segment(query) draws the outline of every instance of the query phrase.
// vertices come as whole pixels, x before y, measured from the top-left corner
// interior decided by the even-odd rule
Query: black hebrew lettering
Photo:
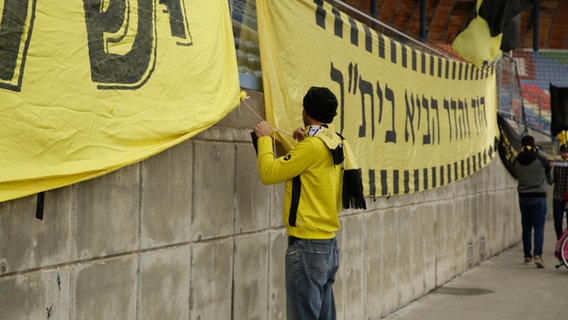
[[[376,91],[379,104],[379,109],[378,122],[379,124],[382,122],[383,106],[384,99],[383,98],[383,92],[380,85],[379,81],[377,81],[376,86]]]
[[[340,70],[336,69],[333,64],[334,63],[331,63],[330,70],[330,79],[338,84],[340,88],[340,102],[339,100],[340,108],[340,133],[343,133],[344,125],[345,103],[345,85],[343,75]]]
[[[362,116],[363,124],[360,128],[359,137],[365,136],[365,132],[364,129],[366,125],[365,120],[365,97],[367,94],[370,98],[371,119],[376,119],[375,118],[374,113],[375,110],[374,105],[374,100],[373,87],[372,83],[365,80],[360,77],[359,82],[359,89],[361,101],[361,107],[363,112]],[[371,120],[371,138],[374,139],[375,133],[375,129],[374,120]],[[363,128],[363,132],[361,132],[361,128]]]
[[[471,107],[473,116],[473,120],[475,125],[475,132],[478,133],[480,132],[477,115],[476,108],[476,99],[472,98],[471,101]]]
[[[415,137],[414,120],[416,112],[420,113],[420,108],[416,108],[412,93],[409,99],[408,90],[405,90],[406,117],[405,118],[405,141],[409,143],[410,136],[411,134],[411,141],[414,146],[415,142]]]
[[[385,142],[389,142],[396,143],[395,119],[395,100],[394,93],[392,89],[388,87],[388,83],[385,87],[385,94],[386,100],[390,101],[391,103],[392,109],[391,116],[392,114],[391,120],[392,118],[391,124],[392,130],[387,130],[386,133]]]
[[[423,136],[423,145],[426,145],[431,144],[431,133],[430,120],[429,122],[430,116],[428,100],[424,97],[422,99],[422,106],[426,111],[425,110],[426,118],[426,122],[427,126],[426,130],[427,132]]]
[[[26,59],[27,51],[31,37],[35,15],[36,0],[4,0],[2,15],[0,17],[0,87],[19,92],[21,89],[22,76],[24,72],[24,67]],[[26,28],[26,22],[30,25]]]
[[[458,123],[457,104],[457,100],[456,102],[453,98],[451,101],[450,99],[450,108],[453,112],[453,126],[455,131],[455,135],[456,139],[459,139],[459,135],[458,137],[459,131]]]
[[[457,118],[459,129],[459,134],[460,140],[462,140],[464,136],[464,132],[465,128],[463,112],[463,102],[460,100],[459,100],[455,103],[457,103],[457,112],[459,111],[460,112],[455,114],[457,114],[458,120]]]
[[[153,0],[139,0],[137,8],[125,0],[113,0],[107,1],[107,7],[103,6],[102,0],[83,0],[85,13],[92,80],[99,84],[99,88],[137,88],[147,81],[154,66],[155,60],[155,45],[156,41]],[[127,36],[133,39],[130,48],[125,52],[112,51],[113,45],[122,42]],[[136,30],[134,35],[128,34],[132,29]],[[132,15],[137,15],[137,19],[131,19]],[[130,26],[134,22],[138,21],[135,26]]]
[[[422,121],[421,118],[421,108],[425,109],[424,113],[425,113],[424,121],[426,122],[426,132],[423,136],[422,143],[424,145],[441,143],[441,128],[438,101],[433,98],[428,99],[424,96],[420,97],[411,93],[406,90],[405,95],[406,112],[405,121],[405,141],[415,144],[416,135],[416,131],[420,130]],[[451,126],[451,113],[448,112],[448,121]],[[449,110],[449,102],[445,101],[445,108]]]
[[[451,121],[450,102],[446,99],[444,99],[444,107],[443,107],[446,111],[448,117],[449,133],[449,141],[451,142],[453,138],[452,134],[453,130],[452,124]]]
[[[185,0],[159,0],[159,3],[164,5],[167,9],[163,11],[169,14],[170,28],[172,36],[178,39],[177,43],[178,45],[189,46],[193,44],[191,34],[189,30],[189,25],[187,21],[185,7]]]
[[[486,128],[487,126],[487,117],[486,112],[485,97],[481,96],[483,97],[480,97],[480,109],[484,127]],[[482,105],[482,109],[481,107]]]
[[[433,143],[435,143],[437,137],[437,143],[440,144],[441,140],[441,130],[439,113],[438,106],[438,101],[432,97],[431,101],[430,108],[435,112],[436,116],[435,118],[432,118],[432,125],[433,129],[432,129],[434,133],[437,133],[437,136],[434,137],[434,139]]]
[[[463,101],[462,103],[464,104],[464,119],[466,128],[467,138],[470,138],[471,136],[471,129],[469,119],[469,110],[468,106],[467,101]]]

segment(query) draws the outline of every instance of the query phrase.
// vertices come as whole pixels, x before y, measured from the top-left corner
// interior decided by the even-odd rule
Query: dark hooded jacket
[[[546,197],[546,193],[549,185],[553,184],[553,178],[551,174],[551,166],[548,160],[538,153],[538,151],[521,151],[513,163],[513,170],[518,180],[517,192],[518,191],[520,197]]]

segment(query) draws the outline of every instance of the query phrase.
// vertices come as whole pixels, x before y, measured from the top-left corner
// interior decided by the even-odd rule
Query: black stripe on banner
[[[365,48],[368,52],[372,53],[372,37],[371,30],[365,25],[363,25],[365,36]]]
[[[454,181],[455,181],[459,180],[458,169],[458,162],[454,162]]]
[[[426,74],[426,54],[423,52],[421,52],[421,72],[422,74]]]
[[[359,30],[355,21],[352,17],[349,17],[349,22],[351,27],[351,31],[350,35],[351,39],[351,44],[358,46],[358,40]]]
[[[391,53],[391,62],[395,64],[396,64],[397,60],[396,53],[397,55],[396,42],[392,41],[390,41]]]
[[[379,34],[378,37],[378,53],[379,57],[384,59],[385,57],[385,41],[382,35]]]
[[[433,76],[434,76],[435,59],[433,55],[430,55],[430,75]]]
[[[480,170],[483,166],[481,159],[481,152],[478,152],[477,158],[478,157],[479,168]]]
[[[452,78],[452,80],[456,80],[456,74],[457,66],[456,61],[453,61],[451,64],[452,74],[451,80]]]
[[[442,164],[440,167],[440,185],[443,186],[444,184],[444,167]]]
[[[442,69],[443,65],[442,62],[442,58],[440,57],[438,57],[438,77],[441,78],[442,76]]]
[[[471,160],[468,156],[467,161],[467,176],[470,176],[471,174]]]
[[[464,65],[463,63],[459,63],[459,71],[458,80],[462,80],[463,65]]]
[[[410,192],[410,186],[409,184],[410,174],[408,170],[404,170],[404,174],[403,172],[404,178],[403,176],[404,182],[404,193],[407,194]]]
[[[417,192],[420,190],[419,185],[419,171],[420,170],[416,169],[414,171],[414,191]]]
[[[451,183],[452,182],[452,178],[451,173],[452,172],[451,168],[451,164],[447,164],[447,179],[448,183]]]
[[[399,194],[399,170],[394,170],[393,173],[393,194]]]
[[[325,30],[326,27],[325,24],[326,11],[323,7],[324,0],[314,0],[314,3],[317,5],[315,14],[316,16],[316,24]]]
[[[429,169],[425,168],[423,170],[423,184],[424,190],[428,190],[429,189],[428,186],[428,170]]]
[[[342,38],[343,38],[343,20],[341,19],[340,12],[334,7],[333,9],[332,7],[332,12],[335,18],[334,29],[334,34],[339,37]]]
[[[472,158],[472,163],[473,161],[472,165],[474,173],[476,170],[477,172],[478,167],[477,169],[477,162],[476,155],[473,155]]]
[[[449,74],[450,64],[449,60],[446,60],[445,67],[445,79],[449,79]]]
[[[417,53],[415,49],[413,47],[411,50],[412,56],[411,54],[412,60],[412,69],[413,71],[417,71]]]
[[[384,196],[388,195],[388,187],[387,174],[387,170],[382,170],[380,171],[381,179],[381,186],[382,190],[381,194]]]
[[[432,188],[436,188],[437,186],[437,182],[436,175],[437,175],[436,171],[436,167],[432,167]]]
[[[465,175],[465,161],[462,159],[460,160],[461,164],[461,174],[460,179],[463,179]]]
[[[476,69],[476,73],[475,80],[479,80],[480,70],[478,69]]]
[[[402,64],[403,68],[407,68],[408,66],[407,61],[408,59],[407,54],[407,50],[408,50],[407,46],[403,45],[401,45],[401,56]]]
[[[375,171],[374,169],[370,169],[369,172],[369,192],[371,196],[375,196],[376,194],[376,186],[375,175]]]

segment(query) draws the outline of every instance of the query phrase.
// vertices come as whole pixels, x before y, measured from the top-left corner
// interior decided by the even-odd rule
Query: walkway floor
[[[547,219],[545,229],[545,244],[543,256],[546,268],[538,270],[534,264],[524,266],[522,244],[517,245],[483,262],[478,266],[466,272],[425,296],[387,316],[383,320],[519,320],[526,319],[549,320],[567,319],[568,311],[568,267],[555,268],[558,261],[553,255],[553,250],[556,239],[552,221]]]

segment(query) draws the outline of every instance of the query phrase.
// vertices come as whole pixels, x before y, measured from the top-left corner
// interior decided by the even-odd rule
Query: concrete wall
[[[119,319],[123,320],[154,319],[285,319],[284,259],[286,234],[281,222],[283,185],[265,186],[260,183],[256,170],[255,153],[250,141],[249,131],[259,119],[254,113],[262,114],[262,95],[249,91],[251,108],[243,104],[218,124],[190,140],[147,160],[99,178],[46,193],[44,220],[35,219],[36,196],[0,203],[0,319]],[[515,182],[496,158],[487,168],[467,179],[436,190],[410,195],[368,200],[368,211],[342,211],[338,240],[341,247],[341,264],[335,289],[339,319],[378,319],[419,297],[489,257],[518,242],[521,235]]]

